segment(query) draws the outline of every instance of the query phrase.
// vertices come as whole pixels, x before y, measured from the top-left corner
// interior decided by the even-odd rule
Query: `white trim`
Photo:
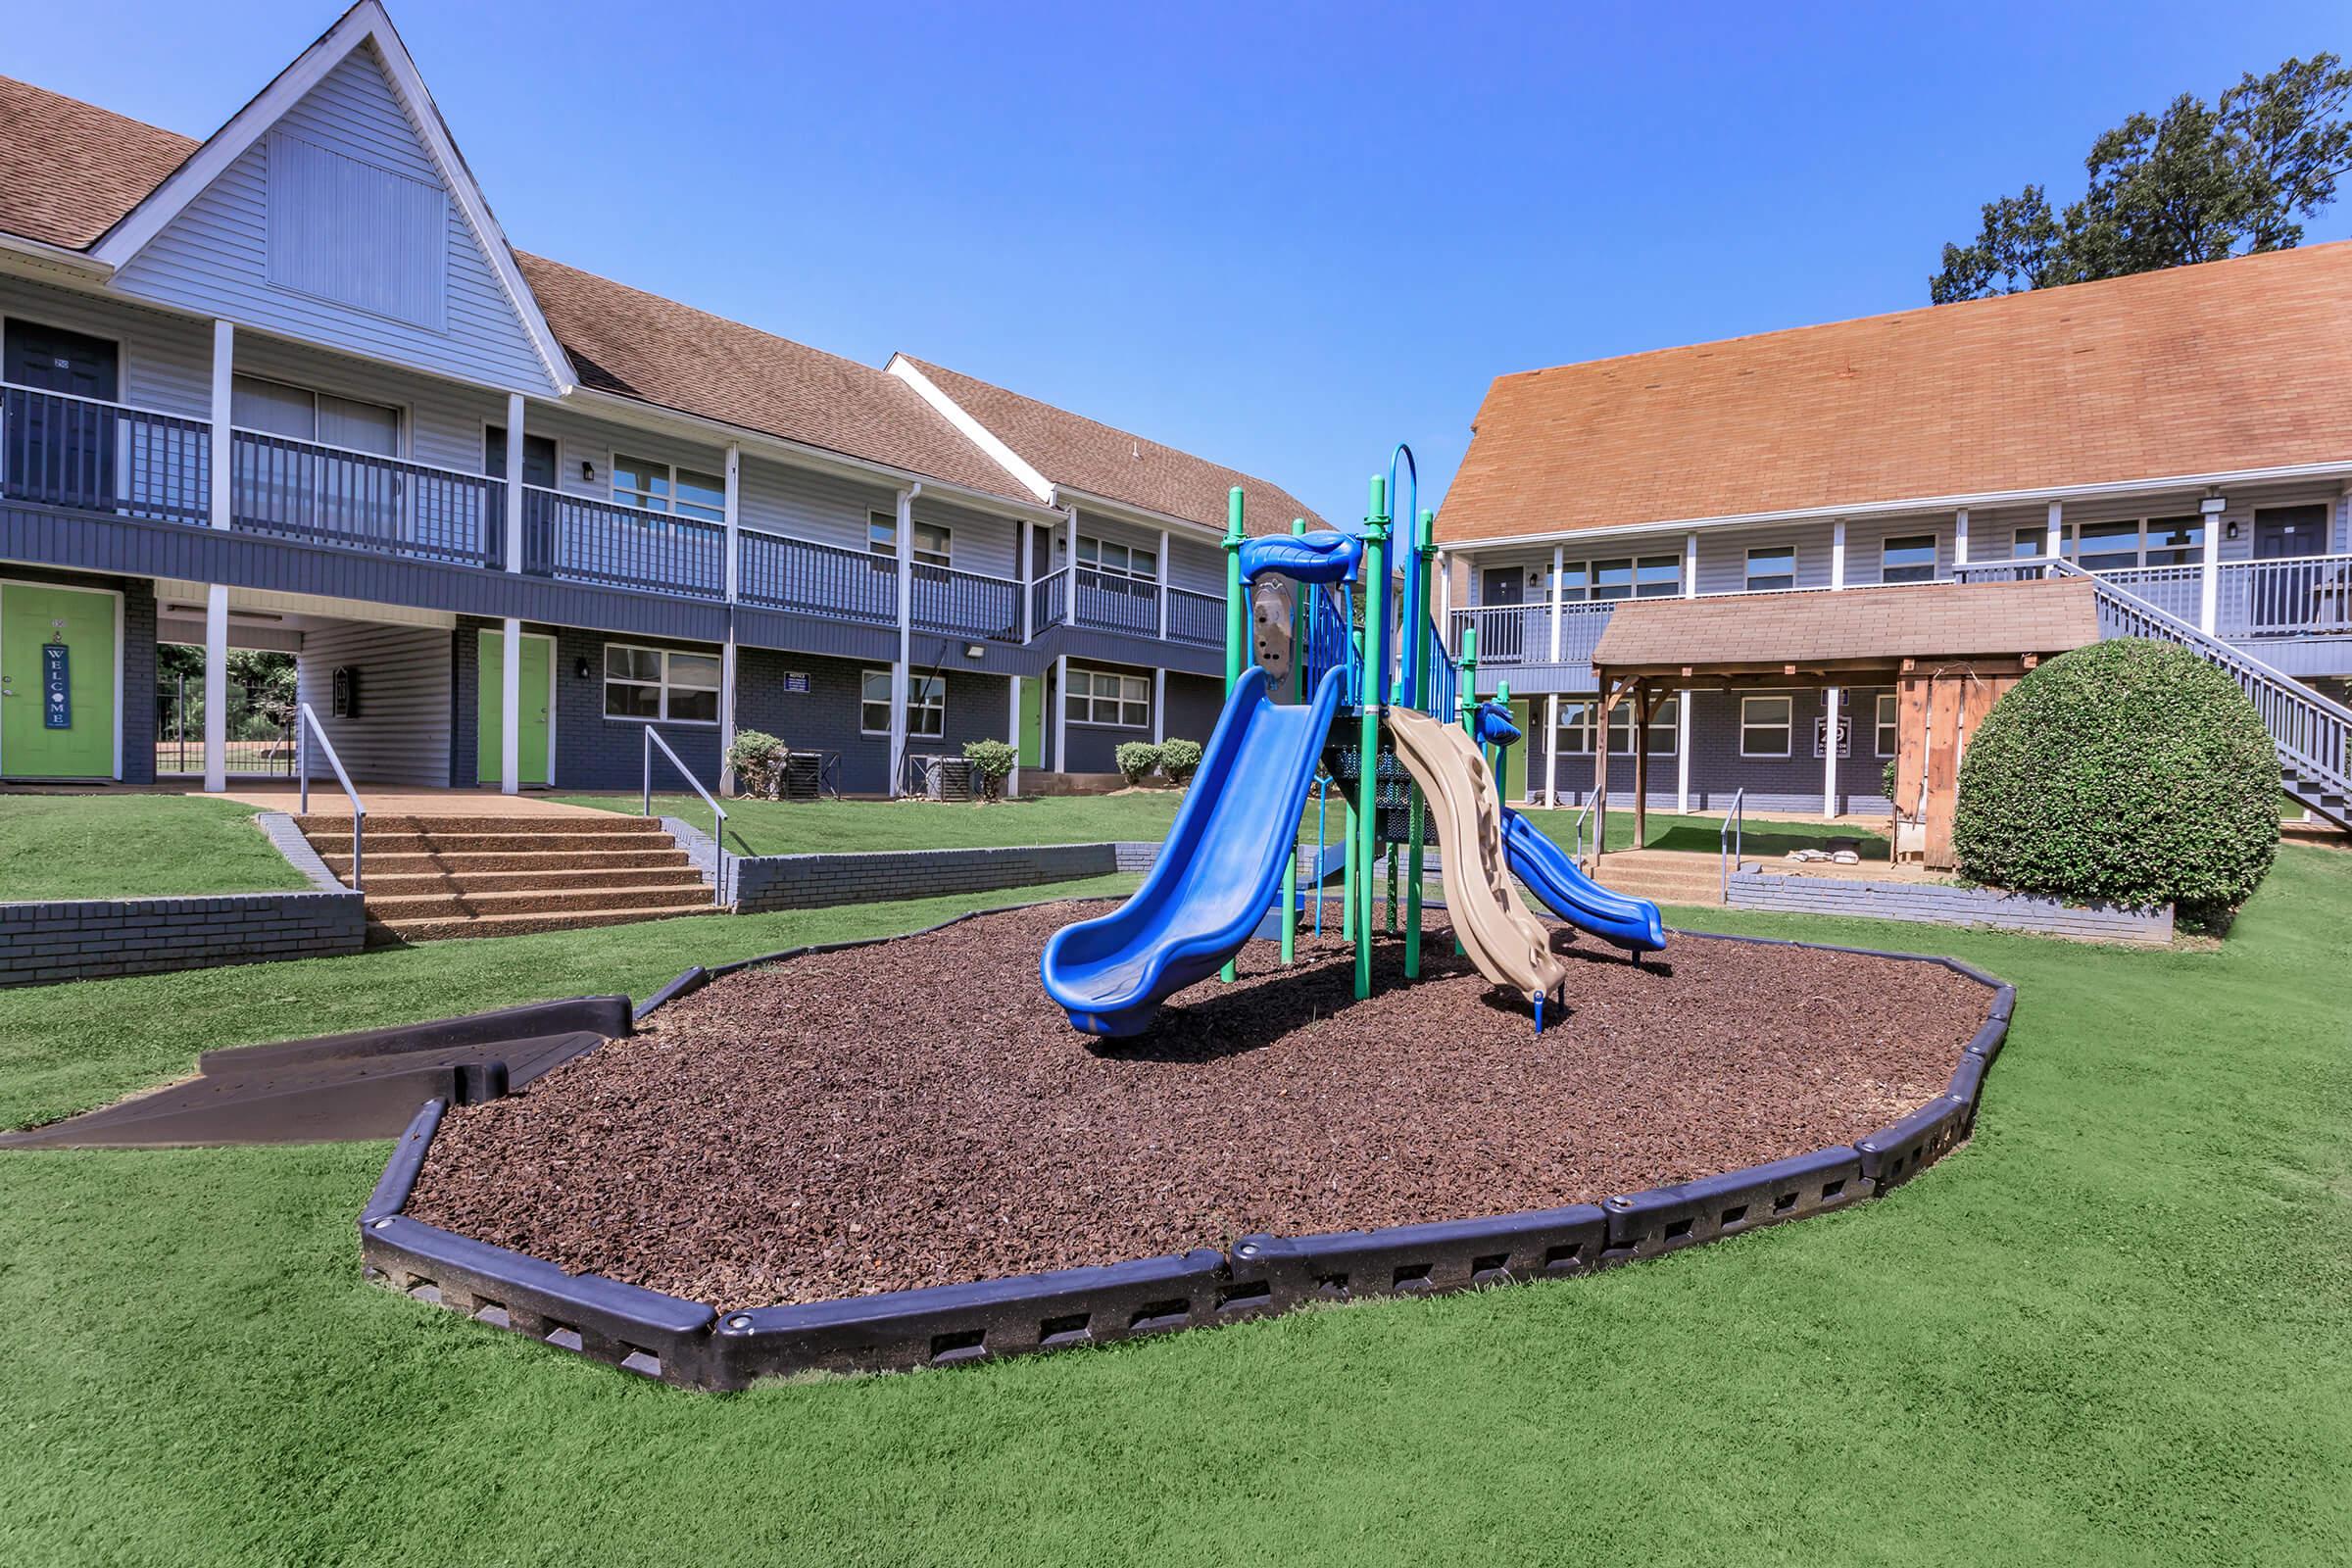
[[[1899,710],[1899,693],[1890,691],[1882,691],[1875,694],[1873,708],[1873,758],[1884,760],[1897,756],[1897,750],[1880,750],[1877,745],[1881,732],[1892,727],[1896,738],[1895,745],[1899,748],[1900,715]],[[1892,719],[1883,720],[1877,715],[1888,704],[1897,705]]]
[[[0,590],[10,585],[39,589],[51,589],[110,596],[114,601],[114,726],[111,780],[119,782],[122,779],[124,706],[124,596],[122,590],[89,587],[77,584],[0,576]],[[0,758],[0,777],[5,777],[5,760]]]
[[[205,663],[202,686],[205,706],[202,761],[202,782],[205,793],[222,793],[226,786],[226,739],[227,586],[215,583],[208,588],[205,627]]]
[[[1847,524],[1842,516],[1833,522],[1830,586],[1833,591],[1842,591],[1846,585]]]
[[[1801,591],[1799,583],[1799,570],[1801,560],[1801,546],[1792,540],[1784,545],[1772,544],[1746,546],[1741,559],[1742,568],[1741,587],[1735,592],[1748,594]],[[1760,589],[1752,586],[1754,557],[1758,552],[1778,553],[1785,548],[1789,558],[1788,587],[1784,589]],[[1782,574],[1775,572],[1766,575],[1778,576]]]
[[[523,492],[528,453],[527,407],[520,393],[509,394],[503,436],[503,478],[498,481],[506,487],[501,501],[506,534],[506,569],[513,574],[523,570]],[[481,443],[485,469],[488,444],[488,425],[485,420]],[[561,462],[559,446],[557,463]]]
[[[942,730],[940,735],[917,735],[912,730],[911,723],[906,723],[907,745],[917,740],[944,742],[948,676],[944,670],[916,674],[910,670],[906,673],[906,684],[903,690],[898,684],[899,672],[891,667],[860,664],[860,688],[858,700],[860,727],[858,732],[861,737],[880,739],[893,738],[898,727],[906,720],[914,706],[910,700],[915,680],[937,681],[939,685]],[[893,680],[892,701],[896,711],[889,727],[878,730],[865,728],[863,709],[868,705],[863,693],[863,680],[868,675],[883,675]]]
[[[1554,540],[1634,538],[1688,529],[1712,529],[1943,511],[1961,507],[1989,509],[2036,502],[2116,498],[2174,491],[2306,479],[2352,478],[2352,460],[2006,491],[1959,493],[1809,508],[1655,520],[1607,528],[1557,530],[1490,537],[1464,537],[1452,542],[1451,549],[1494,550],[1550,544]]]
[[[1683,688],[1677,691],[1677,811],[1688,814],[1690,808],[1690,743],[1692,689]]]
[[[102,279],[111,274],[112,267],[85,252],[69,249],[25,236],[0,232],[0,254]]]
[[[372,42],[394,92],[517,314],[555,391],[562,393],[576,385],[577,377],[515,265],[511,248],[457,147],[415,64],[378,0],[361,0],[339,22],[292,63],[91,247],[92,258],[117,271],[135,257],[358,47]]]
[[[655,724],[724,728],[727,692],[726,644],[719,644],[715,652],[705,652],[700,648],[633,642],[617,636],[603,638],[600,662],[615,648],[661,655],[661,675],[652,683],[629,676],[619,679],[618,684],[635,687],[655,686],[660,695],[660,714],[653,716],[612,713],[603,692],[614,683],[607,664],[600,664],[600,716],[607,722]],[[692,692],[711,692],[717,699],[721,717],[710,719],[673,717],[668,710],[672,688]],[[720,664],[717,681],[711,688],[693,683],[674,683],[669,676],[669,660],[674,656],[717,660]]]
[[[1753,693],[1740,696],[1737,714],[1738,756],[1750,760],[1788,760],[1794,757],[1793,740],[1796,729],[1793,695]],[[1780,701],[1788,706],[1788,715],[1786,726],[1788,738],[1783,750],[1776,752],[1750,751],[1747,746],[1747,731],[1750,726],[1746,716],[1747,704],[1758,701]],[[1755,727],[1768,729],[1783,726],[1775,724],[1763,724]]]
[[[988,458],[1044,503],[1052,502],[1054,488],[1049,479],[922,372],[902,353],[893,353],[884,372],[905,381],[916,394]]]
[[[303,614],[353,621],[449,629],[457,625],[457,612],[395,604],[269,590],[232,587],[229,594],[231,611],[252,611],[285,614]],[[165,607],[171,600],[195,601],[203,599],[209,586],[200,582],[160,577],[153,579],[160,614],[170,614]]]

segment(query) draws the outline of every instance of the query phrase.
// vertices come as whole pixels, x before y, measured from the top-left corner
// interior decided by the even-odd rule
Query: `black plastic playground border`
[[[1273,1315],[1308,1303],[1421,1295],[1584,1274],[1861,1202],[1910,1180],[1971,1134],[1987,1070],[2004,1044],[2016,1002],[2012,985],[1954,958],[1787,940],[1675,931],[1678,939],[1805,948],[1941,966],[1989,990],[1992,1000],[1942,1095],[1860,1140],[1678,1185],[1550,1209],[1298,1237],[1251,1234],[1218,1250],[825,1301],[732,1312],[598,1276],[569,1274],[549,1261],[435,1228],[402,1212],[446,1106],[428,1100],[404,1133],[359,1220],[365,1276],[416,1298],[676,1386],[724,1392],[806,1371],[871,1372],[954,1365]],[[968,912],[915,932],[805,947],[681,973],[634,1011],[637,1019],[721,976],[752,966],[921,936],[1032,903]]]

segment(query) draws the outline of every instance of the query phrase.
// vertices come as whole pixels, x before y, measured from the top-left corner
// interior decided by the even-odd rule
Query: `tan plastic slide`
[[[1550,951],[1549,933],[1528,907],[1506,868],[1500,803],[1492,773],[1475,743],[1461,727],[1394,707],[1386,714],[1400,757],[1430,802],[1440,837],[1442,882],[1451,923],[1465,951],[1490,982],[1510,987],[1532,1004],[1540,996],[1559,996],[1566,977],[1565,966]]]

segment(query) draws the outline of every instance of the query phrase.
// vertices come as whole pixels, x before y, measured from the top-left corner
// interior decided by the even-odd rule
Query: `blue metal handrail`
[[[1305,657],[1305,684],[1308,691],[1318,690],[1323,675],[1335,666],[1346,669],[1341,700],[1344,707],[1360,707],[1363,680],[1360,653],[1354,634],[1352,588],[1344,584],[1336,595],[1331,588],[1299,584],[1308,615]]]

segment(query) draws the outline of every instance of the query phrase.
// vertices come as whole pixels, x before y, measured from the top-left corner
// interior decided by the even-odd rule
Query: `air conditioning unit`
[[[968,760],[960,756],[938,754],[914,754],[909,756],[910,793],[930,801],[967,802],[973,799],[972,766]]]

